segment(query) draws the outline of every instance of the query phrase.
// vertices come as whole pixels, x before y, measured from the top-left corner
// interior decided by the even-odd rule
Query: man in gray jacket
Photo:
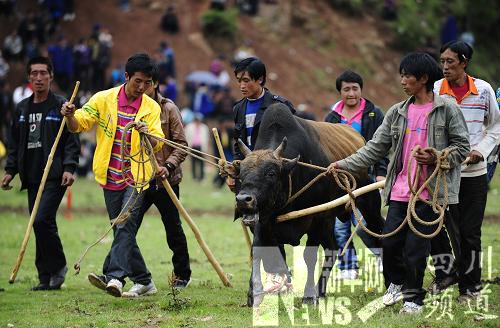
[[[415,176],[417,163],[423,165],[422,173],[416,187],[417,189],[433,170],[437,159],[435,154],[425,148],[432,147],[439,151],[446,149],[455,149],[447,156],[451,167],[446,177],[448,188],[448,199],[445,199],[444,190],[441,185],[437,200],[442,204],[447,201],[451,204],[457,203],[460,177],[460,165],[470,150],[466,125],[463,115],[457,106],[432,92],[434,82],[440,78],[441,73],[437,63],[432,57],[424,53],[413,53],[404,57],[400,65],[401,83],[405,92],[411,97],[391,107],[387,113],[382,124],[368,143],[356,153],[343,160],[331,164],[328,169],[340,168],[352,171],[358,171],[374,164],[393,149],[394,153],[389,163],[384,192],[384,198],[389,207],[383,233],[387,234],[400,226],[406,216],[408,204],[411,193],[407,182],[409,176]],[[430,240],[416,235],[406,224],[398,233],[383,240],[383,261],[385,282],[387,290],[383,298],[384,305],[392,305],[404,298],[405,302],[400,313],[422,313],[425,291],[422,287],[427,258],[430,251]],[[416,214],[425,221],[433,221],[438,217],[431,207],[422,201],[417,201],[415,208]],[[436,230],[436,225],[424,225],[412,220],[414,227],[424,234],[429,234]],[[425,190],[420,196],[429,200],[432,196]],[[412,158],[412,150],[416,147],[421,147]],[[436,182],[434,178],[429,184],[432,191]],[[408,164],[412,161],[412,172],[408,172]]]

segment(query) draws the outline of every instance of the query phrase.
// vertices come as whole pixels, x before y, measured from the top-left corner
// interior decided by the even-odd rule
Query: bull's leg
[[[254,227],[252,232],[253,232],[252,254],[252,262],[251,275],[249,281],[249,288],[247,294],[247,306],[251,307],[254,306],[258,306],[262,302],[263,296],[263,287],[261,279],[260,264],[262,259],[259,251],[254,251],[260,247],[262,238],[261,234],[262,232],[261,226],[258,222]]]
[[[327,284],[332,270],[333,269],[338,250],[338,246],[336,242],[334,237],[333,224],[327,226],[324,230],[323,237],[321,244],[325,252],[325,256],[322,268],[322,272],[319,278],[317,288],[319,297],[325,297],[326,295]]]
[[[370,230],[379,234],[382,233],[383,226],[385,221],[381,214],[381,198],[380,194],[378,190],[374,190],[361,196],[356,199],[356,205],[365,219],[367,228]],[[376,246],[377,248],[381,248],[381,242],[378,238],[372,237],[374,239],[371,245],[366,245],[370,247]]]
[[[304,291],[303,303],[308,304],[317,304],[318,300],[318,294],[316,288],[315,289],[314,276],[315,268],[317,261],[318,243],[313,243],[309,242],[310,237],[308,237],[308,241],[305,248],[303,255],[307,268],[307,278],[305,286]]]
[[[257,259],[253,256],[252,265],[251,276],[249,282],[249,289],[247,293],[247,306],[251,307],[254,306],[258,307],[262,301],[264,296],[262,283],[261,279],[261,275],[260,266],[261,258]]]

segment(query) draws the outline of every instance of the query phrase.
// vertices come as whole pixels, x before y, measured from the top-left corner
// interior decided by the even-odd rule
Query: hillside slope
[[[311,110],[319,114],[322,108],[338,100],[338,95],[335,89],[335,77],[346,68],[357,70],[365,77],[364,95],[385,109],[404,97],[399,86],[397,69],[401,54],[389,49],[390,33],[375,19],[366,15],[351,18],[334,10],[322,1],[295,0],[291,1],[281,1],[279,5],[261,5],[260,15],[256,17],[239,16],[239,41],[250,40],[257,56],[262,58],[275,79],[267,81],[270,89],[290,99],[296,104],[307,103]],[[123,63],[130,54],[139,51],[153,52],[164,39],[175,49],[178,85],[182,87],[184,78],[192,70],[208,68],[210,61],[220,52],[208,46],[201,33],[200,15],[210,6],[208,0],[158,1],[137,0],[131,1],[132,11],[124,13],[118,8],[116,0],[88,0],[75,2],[76,19],[71,22],[62,22],[60,33],[64,33],[73,43],[81,37],[89,35],[94,24],[98,23],[113,34],[113,66],[117,63]],[[181,32],[176,35],[164,34],[159,27],[160,19],[168,3],[175,3],[181,26]],[[233,95],[238,98],[239,94],[236,83],[232,83]],[[24,6],[31,7],[35,1],[25,1]],[[233,53],[225,53],[226,58],[231,58]],[[225,67],[231,73],[231,68],[228,62]]]

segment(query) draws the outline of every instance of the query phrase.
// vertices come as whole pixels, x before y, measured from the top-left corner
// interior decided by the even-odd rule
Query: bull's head
[[[236,197],[238,211],[243,214],[243,221],[245,225],[253,225],[259,220],[264,224],[268,222],[278,210],[284,207],[288,199],[290,186],[289,181],[291,172],[299,160],[299,156],[292,160],[287,160],[282,157],[287,145],[286,136],[279,146],[274,150],[257,150],[252,153],[245,144],[239,140],[238,145],[245,158],[241,161],[239,177],[240,181],[240,189]]]

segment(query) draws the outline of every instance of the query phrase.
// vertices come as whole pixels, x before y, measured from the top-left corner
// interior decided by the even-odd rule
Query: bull
[[[239,164],[236,200],[237,213],[241,216],[244,224],[250,226],[253,232],[253,262],[247,301],[249,306],[256,306],[262,300],[263,288],[260,278],[260,259],[266,272],[282,273],[288,271],[285,254],[280,244],[299,245],[302,236],[307,235],[306,247],[303,255],[307,266],[307,278],[304,291],[303,303],[316,303],[319,297],[325,296],[327,282],[334,263],[337,247],[333,234],[335,216],[345,221],[350,219],[350,214],[343,207],[293,220],[277,223],[276,218],[281,214],[310,207],[330,201],[345,194],[334,182],[331,178],[325,177],[313,185],[292,202],[288,203],[289,197],[299,190],[321,172],[296,164],[300,161],[325,167],[332,162],[345,158],[364,145],[363,137],[348,125],[309,121],[295,116],[282,104],[278,103],[267,108],[263,115],[254,151],[250,150],[240,139],[238,145],[245,157]],[[383,219],[380,213],[381,202],[379,193],[375,190],[356,199],[356,204],[366,221],[369,229],[381,233],[383,224]],[[325,257],[321,276],[316,286],[314,282],[314,271],[317,258],[317,251],[320,244],[324,250]],[[355,175],[359,187],[370,183],[367,171]]]

